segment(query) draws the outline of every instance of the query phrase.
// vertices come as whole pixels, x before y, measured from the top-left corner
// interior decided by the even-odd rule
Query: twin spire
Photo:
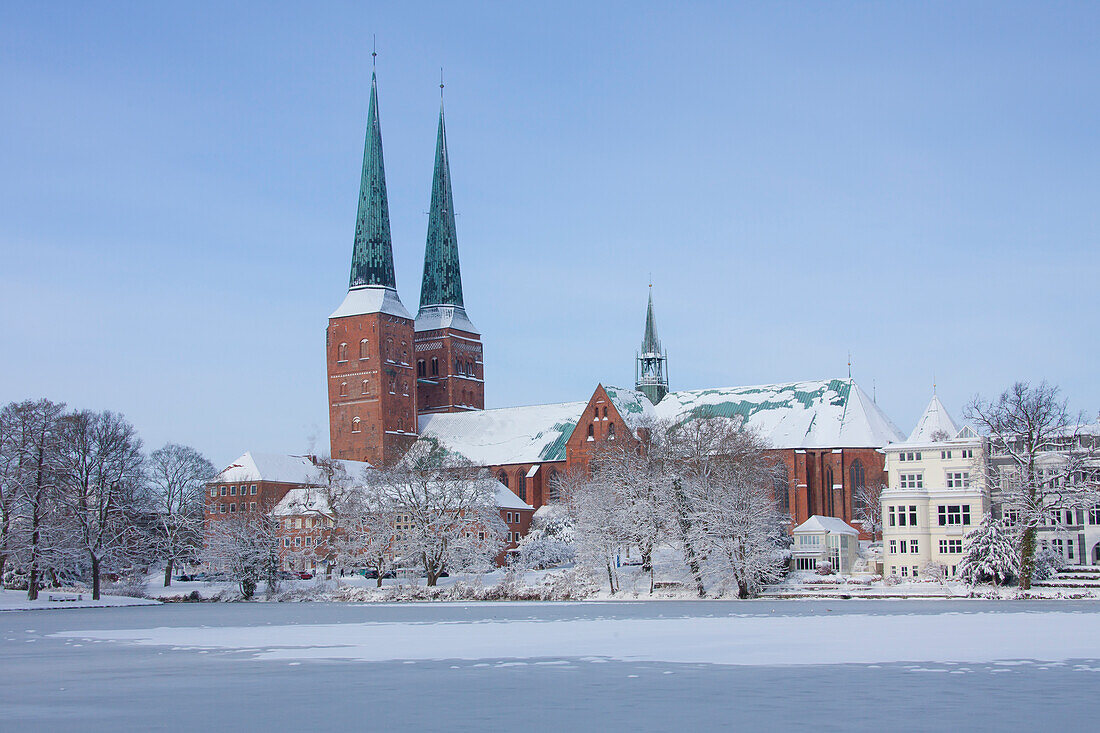
[[[394,267],[378,107],[376,75],[372,72],[371,87],[361,184],[349,289],[373,286],[396,290]],[[443,106],[441,101],[421,294],[419,319],[426,309],[434,313],[442,308],[449,311],[447,320],[464,321],[463,330],[473,329],[464,312],[456,229],[447,149]]]

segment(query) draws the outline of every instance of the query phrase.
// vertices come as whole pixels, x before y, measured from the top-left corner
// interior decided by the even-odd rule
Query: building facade
[[[884,448],[889,485],[881,494],[883,533],[883,573],[901,578],[921,577],[931,562],[941,565],[947,578],[955,576],[962,558],[965,534],[979,524],[990,509],[991,499],[985,480],[986,457],[985,442],[968,427],[959,428],[934,394],[908,440]]]

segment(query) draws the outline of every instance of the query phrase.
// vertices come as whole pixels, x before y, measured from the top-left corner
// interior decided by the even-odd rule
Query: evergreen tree
[[[987,514],[979,526],[967,533],[964,544],[964,556],[958,567],[959,575],[968,583],[992,582],[1001,585],[1006,584],[1019,576],[1019,557],[1016,533],[1001,520],[994,519]]]

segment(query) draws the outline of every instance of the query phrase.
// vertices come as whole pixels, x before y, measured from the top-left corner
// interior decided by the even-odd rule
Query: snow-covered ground
[[[695,730],[811,727],[815,730],[1019,730],[1055,723],[1066,730],[1092,729],[1100,708],[1093,691],[1100,680],[1100,603],[1067,601],[830,601],[346,604],[166,604],[147,607],[87,609],[79,613],[0,613],[0,727],[22,730],[213,729],[458,730]]]
[[[103,595],[96,601],[92,601],[92,593],[52,591],[44,588],[37,601],[28,601],[26,591],[8,590],[0,589],[0,611],[46,609],[85,608],[145,605],[157,605],[157,601],[123,596]]]

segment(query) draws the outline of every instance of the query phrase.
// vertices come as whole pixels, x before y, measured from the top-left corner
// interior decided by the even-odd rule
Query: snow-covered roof
[[[467,316],[464,307],[451,305],[435,305],[421,307],[415,320],[415,328],[417,332],[448,328],[476,334],[481,334]]]
[[[320,478],[319,471],[309,456],[259,453],[249,451],[221,471],[215,478],[215,482],[256,481],[268,481],[295,484],[316,484]],[[338,460],[349,476],[356,476],[363,470],[371,467],[369,463],[360,461]]]
[[[952,419],[936,395],[934,393],[931,399],[906,442],[911,443],[928,443],[956,437],[961,430]]]
[[[431,414],[420,416],[419,421],[421,440],[432,440],[448,451],[463,457],[476,465],[500,465],[565,460],[565,445],[588,402],[563,403],[454,413]]]
[[[724,417],[738,420],[746,427],[754,430],[775,448],[878,448],[905,438],[878,406],[853,380],[833,380],[670,392],[653,408],[659,419],[681,423],[694,418]]]
[[[605,386],[604,389],[612,403],[629,428],[634,431],[647,419],[656,418],[656,412],[652,403],[646,395],[641,392],[632,389],[609,386]]]
[[[374,313],[383,313],[409,319],[413,318],[403,305],[395,289],[379,286],[362,286],[350,289],[341,305],[329,317],[333,318]]]
[[[300,488],[298,489],[291,489],[275,507],[272,511],[273,516],[289,516],[318,513],[328,515],[331,511],[323,492],[316,489]]]
[[[293,516],[307,514],[321,514],[328,515],[331,511],[323,492],[316,489],[300,488],[290,490],[275,507],[272,513],[276,516]],[[491,482],[494,486],[497,507],[503,509],[518,510],[533,510],[532,506],[526,503],[507,487],[494,478],[484,478],[483,481]]]
[[[832,534],[837,534],[858,535],[859,532],[841,519],[834,517],[818,515],[813,515],[793,530],[793,533],[809,533],[826,532]]]

